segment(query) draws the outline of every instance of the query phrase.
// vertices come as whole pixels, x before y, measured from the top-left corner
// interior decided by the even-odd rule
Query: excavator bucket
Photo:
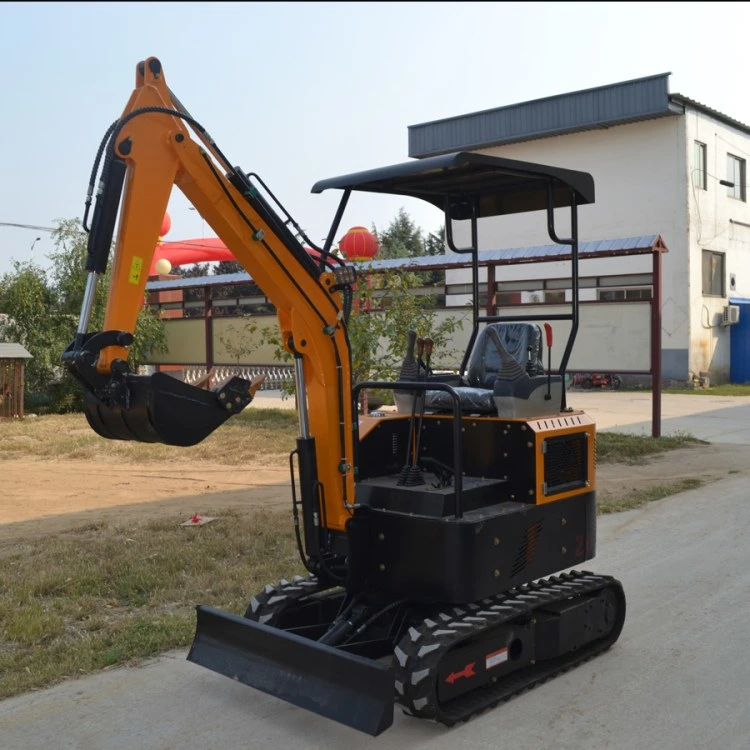
[[[197,626],[194,641],[188,655],[188,660],[298,706],[376,737],[392,724],[394,704],[394,670],[392,666],[335,648],[289,632],[200,604],[197,608]]]
[[[249,404],[253,396],[253,383],[238,377],[232,378],[220,390],[210,391],[187,384],[165,373],[158,373],[148,376],[128,375],[122,389],[127,391],[127,397],[105,402],[89,390],[85,395],[85,413],[90,426],[100,435],[106,438],[184,446],[191,446],[200,442],[233,415]]]

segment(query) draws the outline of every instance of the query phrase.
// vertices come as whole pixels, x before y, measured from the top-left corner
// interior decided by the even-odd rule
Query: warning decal
[[[132,260],[131,267],[128,280],[130,284],[138,284],[140,280],[143,266],[143,258],[136,256]]]
[[[508,660],[508,649],[507,647],[486,655],[486,669],[488,670]]]

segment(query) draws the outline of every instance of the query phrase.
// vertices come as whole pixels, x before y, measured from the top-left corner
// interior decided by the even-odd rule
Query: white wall
[[[691,268],[689,282],[689,304],[691,323],[691,342],[690,367],[694,372],[711,371],[711,382],[728,379],[730,362],[730,328],[720,326],[718,320],[728,297],[750,297],[750,228],[731,223],[730,219],[750,225],[750,209],[747,203],[729,196],[727,187],[720,185],[718,180],[727,179],[727,153],[746,159],[750,156],[750,137],[735,128],[725,125],[704,113],[691,110],[685,114],[687,158],[690,165],[688,188],[690,207],[690,231],[689,240],[694,260]],[[704,249],[726,254],[726,297],[704,296],[702,288],[702,253]],[[694,168],[694,143],[697,140],[707,145],[707,190],[701,190]],[[736,288],[730,289],[730,274],[735,274]]]
[[[579,307],[579,328],[567,371],[650,372],[650,321],[651,309],[649,301],[620,303],[604,302],[582,303]],[[553,371],[558,368],[571,328],[571,321],[551,320],[553,340],[551,363]],[[541,315],[538,323],[541,327],[545,321],[544,316],[570,312],[570,307],[561,305],[529,305],[524,307],[524,313]],[[453,345],[458,353],[465,351],[471,332],[471,318],[467,316],[460,331],[453,336]],[[460,363],[460,353],[455,362],[441,361],[435,366],[455,369]],[[456,314],[449,310],[440,310],[437,315],[438,319]],[[545,343],[544,350],[544,367],[548,365],[548,351]]]
[[[663,257],[663,350],[675,350],[675,357],[665,356],[665,362],[687,361],[690,333],[690,320],[686,143],[684,117],[670,117],[485,149],[482,153],[590,172],[596,186],[596,202],[579,208],[579,237],[580,241],[658,234],[662,236],[669,250]],[[485,219],[480,224],[480,249],[486,249],[549,244],[544,212]],[[651,256],[608,260],[607,273],[647,273],[651,271]],[[526,278],[534,265],[498,268],[498,278]],[[556,227],[558,235],[565,236],[569,230],[569,211],[557,210]],[[680,372],[665,372],[665,377],[688,378],[686,369]],[[467,240],[462,228],[456,232],[458,243]],[[590,273],[581,266],[581,275]]]

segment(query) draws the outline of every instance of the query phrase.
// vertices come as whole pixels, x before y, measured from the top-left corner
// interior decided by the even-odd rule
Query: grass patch
[[[0,699],[113,665],[129,664],[173,648],[188,646],[194,634],[195,604],[208,604],[242,615],[251,597],[267,583],[305,572],[298,557],[291,521],[287,510],[247,512],[220,509],[209,512],[220,519],[201,527],[183,528],[178,520],[161,520],[121,525],[97,524],[25,544],[4,562],[0,590]]]
[[[635,464],[639,463],[645,458],[662,454],[668,451],[700,444],[708,444],[703,441],[686,434],[681,434],[657,438],[613,432],[598,432],[596,436],[597,463],[620,463]]]
[[[619,498],[606,502],[598,502],[597,514],[608,514],[638,508],[649,503],[684,491],[698,488],[705,483],[699,478],[686,478],[674,483],[656,486],[643,490],[634,490]]]
[[[242,615],[251,597],[266,584],[304,571],[297,552],[289,509],[245,511],[205,508],[205,515],[220,517],[206,526],[182,528],[181,518],[122,523],[92,523],[74,530],[19,543],[13,553],[3,558],[3,575],[0,579],[0,699],[112,666],[131,664],[174,648],[186,648],[194,637],[195,604],[207,604]],[[298,433],[297,415],[290,410],[250,408],[230,421],[197,446],[186,448],[103,439],[91,430],[83,414],[52,415],[0,423],[0,458],[77,459],[134,463],[258,465],[263,462],[284,463]],[[597,435],[598,461],[636,463],[663,452],[703,442],[686,435],[657,438],[602,432]],[[627,495],[599,505],[600,514],[635,508],[671,494],[701,486],[699,478],[686,480]]]
[[[663,389],[662,393],[702,396],[750,396],[750,384],[725,384],[704,388],[687,389],[673,388]]]
[[[20,420],[0,420],[0,460],[21,458],[50,459],[109,460],[127,463],[194,463],[198,461],[234,465],[264,459],[286,457],[295,446],[295,439],[299,431],[297,415],[293,410],[255,408],[251,407],[227,422],[196,446],[184,447],[104,439],[92,430],[83,414],[48,415]]]

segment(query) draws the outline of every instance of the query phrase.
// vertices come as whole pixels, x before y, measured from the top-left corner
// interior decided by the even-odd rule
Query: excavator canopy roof
[[[346,190],[403,195],[422,199],[442,209],[448,209],[453,220],[469,218],[467,202],[475,205],[477,218],[547,209],[551,189],[554,207],[570,206],[573,193],[579,206],[594,202],[594,182],[590,173],[468,152],[456,152],[322,180],[313,185],[312,192],[317,193],[334,188]]]

